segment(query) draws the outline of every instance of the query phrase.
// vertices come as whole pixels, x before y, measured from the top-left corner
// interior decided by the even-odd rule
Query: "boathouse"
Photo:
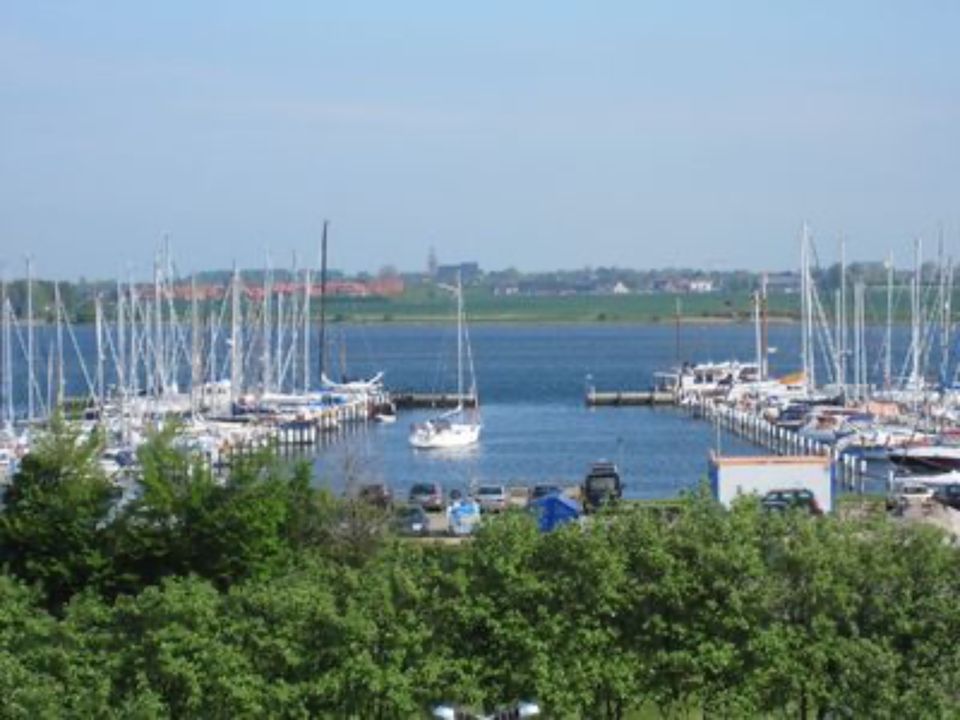
[[[829,456],[721,456],[711,453],[709,464],[709,479],[713,496],[728,508],[737,497],[753,494],[761,497],[774,490],[805,489],[813,493],[820,508],[825,512],[833,511],[836,492],[834,466]]]

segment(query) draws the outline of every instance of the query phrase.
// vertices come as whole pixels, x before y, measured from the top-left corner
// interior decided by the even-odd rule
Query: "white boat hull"
[[[439,427],[429,422],[415,426],[409,438],[409,442],[414,448],[423,449],[446,449],[466,447],[476,444],[479,440],[481,428],[480,424],[462,423],[450,423]]]
[[[949,472],[932,474],[921,474],[899,473],[894,476],[896,481],[903,481],[907,480],[933,488],[940,486],[947,485],[960,484],[960,472],[953,471]]]

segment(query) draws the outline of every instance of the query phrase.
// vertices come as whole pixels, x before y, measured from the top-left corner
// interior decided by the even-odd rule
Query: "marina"
[[[321,720],[619,720],[960,718],[960,290],[956,282],[960,140],[960,3],[185,3],[4,3],[0,71],[4,98],[0,294],[0,718],[317,718]]]
[[[655,386],[649,393],[598,391],[592,383],[586,388],[587,405],[645,404],[657,397],[717,426],[719,452],[721,428],[777,455],[827,457],[835,477],[846,490],[864,493],[871,472],[888,492],[907,481],[933,488],[960,482],[960,442],[956,359],[952,308],[954,267],[944,256],[942,239],[936,266],[924,276],[921,240],[914,242],[914,268],[909,283],[909,343],[900,355],[894,348],[894,267],[887,260],[886,323],[880,343],[872,347],[868,341],[865,285],[854,284],[852,312],[848,298],[843,242],[840,248],[839,279],[832,315],[824,310],[812,268],[815,247],[805,225],[801,239],[800,371],[776,377],[770,371],[769,329],[766,316],[767,292],[765,281],[754,295],[754,361],[687,362],[668,371],[654,372]],[[904,373],[893,375],[894,357],[903,361]],[[882,360],[872,368],[868,359],[872,350]],[[930,381],[932,363],[937,362],[936,381]],[[816,383],[817,377],[827,377],[823,384]]]
[[[957,398],[948,379],[957,373],[952,349],[952,266],[943,260],[924,277],[919,243],[915,249],[915,270],[895,288],[892,267],[880,292],[888,316],[885,324],[866,321],[866,291],[858,283],[851,294],[842,281],[832,309],[821,298],[809,259],[816,253],[808,236],[802,240],[800,322],[768,324],[765,286],[754,293],[753,322],[726,324],[527,326],[480,325],[466,338],[463,308],[456,310],[454,325],[349,325],[325,320],[323,263],[318,278],[308,269],[290,272],[302,282],[277,283],[268,271],[252,282],[235,269],[214,301],[201,301],[193,279],[176,278],[168,246],[158,252],[152,283],[118,282],[114,297],[98,297],[93,324],[72,325],[56,293],[52,322],[37,323],[29,293],[22,309],[3,302],[3,468],[9,474],[55,406],[69,407],[88,431],[106,431],[110,453],[134,455],[138,443],[169,419],[181,423],[184,446],[201,454],[213,467],[229,467],[231,457],[268,445],[312,460],[318,482],[341,486],[337,467],[361,458],[368,472],[401,490],[422,479],[464,489],[485,481],[527,486],[542,482],[576,483],[592,461],[615,459],[623,470],[625,498],[665,498],[696,486],[704,478],[709,452],[829,457],[845,492],[885,492],[898,477],[923,475],[923,482],[953,482],[960,465],[944,461],[956,452]],[[484,440],[475,432],[465,448],[425,457],[409,430],[450,414],[477,410],[474,363],[484,378]],[[909,302],[909,325],[893,320],[905,294]]]

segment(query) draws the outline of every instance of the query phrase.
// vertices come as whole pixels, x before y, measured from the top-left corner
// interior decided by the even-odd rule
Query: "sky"
[[[241,2],[58,2],[7,0],[0,5],[0,261],[7,275],[22,275],[23,257],[30,253],[39,276],[105,278],[149,271],[155,249],[166,235],[180,271],[270,265],[315,262],[322,218],[330,218],[330,265],[347,270],[424,269],[432,245],[442,263],[476,260],[484,267],[535,270],[591,266],[786,269],[797,266],[800,223],[809,222],[822,258],[833,261],[840,236],[847,237],[847,258],[878,259],[891,250],[906,265],[916,235],[932,247],[942,226],[948,252],[960,254],[960,10],[958,2],[560,2]]]

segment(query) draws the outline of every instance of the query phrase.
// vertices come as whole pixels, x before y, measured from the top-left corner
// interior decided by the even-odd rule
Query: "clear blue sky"
[[[147,266],[159,239],[167,232],[182,270],[260,264],[268,247],[276,265],[288,264],[292,251],[314,255],[322,216],[332,219],[332,264],[349,270],[424,266],[431,243],[443,261],[477,259],[483,266],[534,269],[591,265],[786,268],[796,265],[796,236],[802,218],[811,222],[825,256],[833,253],[837,234],[848,235],[850,256],[878,258],[891,247],[905,263],[912,235],[932,237],[941,221],[955,255],[960,246],[960,2],[712,2],[694,3],[432,2],[50,2],[9,0],[0,5],[0,260],[16,275],[28,250],[42,275],[104,277]]]

